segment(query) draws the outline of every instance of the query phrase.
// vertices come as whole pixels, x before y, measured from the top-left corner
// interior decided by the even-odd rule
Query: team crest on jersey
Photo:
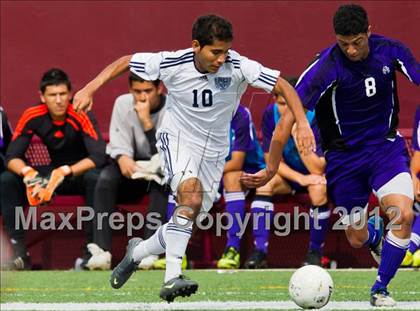
[[[217,89],[224,90],[228,88],[230,86],[231,82],[231,78],[229,77],[216,77],[215,80],[215,84]]]
[[[390,73],[390,68],[388,66],[384,66],[382,70],[383,74],[385,75],[389,73]]]

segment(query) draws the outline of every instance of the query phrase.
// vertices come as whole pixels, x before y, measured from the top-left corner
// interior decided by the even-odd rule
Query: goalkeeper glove
[[[47,203],[51,201],[53,195],[55,190],[64,180],[66,176],[71,174],[72,172],[71,168],[67,165],[64,165],[52,171],[49,179],[47,184],[45,188],[41,189],[39,196],[41,200],[41,203]]]
[[[31,207],[32,206],[37,206],[41,204],[41,199],[39,198],[39,194],[43,187],[45,183],[45,180],[39,175],[38,171],[29,166],[25,166],[22,170],[21,173],[23,176],[23,181],[26,187],[26,193],[27,199]]]

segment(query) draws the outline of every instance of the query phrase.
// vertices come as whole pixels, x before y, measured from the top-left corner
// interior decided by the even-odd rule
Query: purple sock
[[[326,234],[328,230],[330,211],[327,203],[320,206],[315,206],[311,207],[310,214],[310,241],[309,248],[316,251],[322,255],[322,250],[324,245],[325,239]],[[314,210],[316,210],[316,217],[314,220]]]
[[[233,222],[232,226],[228,229],[227,236],[227,241],[226,250],[230,247],[234,247],[238,252],[240,249],[240,244],[241,236],[238,236],[238,234],[241,230],[238,218],[240,218],[242,224],[244,219],[245,207],[245,194],[242,192],[225,192],[224,197],[226,204],[226,210],[232,217]]]
[[[420,246],[420,215],[415,215],[412,227],[412,231],[411,236],[409,249],[412,254],[418,250]]]
[[[168,198],[167,210],[166,215],[166,221],[168,222],[171,218],[176,207],[175,197],[171,194],[170,194]]]
[[[378,269],[378,276],[371,290],[373,293],[379,289],[386,289],[388,285],[391,280],[395,275],[406,253],[409,243],[409,239],[401,239],[397,237],[390,231],[389,231],[383,243],[383,247],[381,255],[381,262]]]
[[[253,231],[255,250],[262,251],[263,253],[267,253],[269,235],[270,233],[270,226],[272,221],[273,215],[273,205],[271,196],[267,196],[257,195],[251,205]]]

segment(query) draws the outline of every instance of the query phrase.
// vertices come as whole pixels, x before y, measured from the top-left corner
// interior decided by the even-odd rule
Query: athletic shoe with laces
[[[223,254],[221,258],[218,260],[217,264],[217,268],[222,269],[238,269],[240,265],[240,255],[238,251],[233,247],[229,247]]]
[[[310,265],[315,265],[323,267],[322,266],[322,256],[317,250],[309,249],[305,259],[303,263],[302,264],[303,266]]]
[[[110,283],[113,288],[117,289],[123,286],[133,273],[137,270],[139,262],[134,261],[133,256],[133,252],[134,248],[142,242],[142,238],[131,238],[128,243],[126,253],[124,257],[120,263],[115,267],[111,275]]]
[[[173,302],[176,297],[181,296],[183,297],[188,296],[188,297],[196,292],[198,288],[198,283],[195,282],[183,275],[174,278],[164,283],[160,291],[160,298],[167,301],[168,303]]]
[[[379,265],[381,261],[381,255],[383,244],[384,226],[384,222],[381,216],[378,220],[379,226],[379,233],[380,237],[377,243],[373,245],[369,245],[369,248],[372,256],[377,263]],[[371,216],[368,221],[368,223],[374,226],[375,226],[375,216]],[[376,231],[376,226],[375,229]]]
[[[394,299],[390,297],[389,292],[385,289],[378,289],[378,290],[371,292],[370,304],[375,307],[393,307],[397,304],[396,303]]]
[[[267,267],[266,253],[263,252],[259,250],[254,250],[254,251],[251,255],[247,260],[244,265],[245,268],[248,269],[258,269],[267,268],[268,266]]]

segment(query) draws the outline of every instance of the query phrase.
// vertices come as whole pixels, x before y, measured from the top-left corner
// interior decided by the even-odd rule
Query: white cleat
[[[91,257],[86,264],[85,267],[90,270],[110,270],[111,266],[111,260],[112,256],[109,251],[105,251],[98,246],[97,244],[93,243],[89,243],[87,246],[88,250],[92,255]]]
[[[370,304],[375,307],[393,307],[396,305],[396,301],[392,298],[386,290],[381,290],[371,294]]]
[[[144,270],[148,270],[153,269],[153,265],[155,261],[159,258],[157,255],[151,255],[141,260],[141,261],[138,266],[139,269]]]

